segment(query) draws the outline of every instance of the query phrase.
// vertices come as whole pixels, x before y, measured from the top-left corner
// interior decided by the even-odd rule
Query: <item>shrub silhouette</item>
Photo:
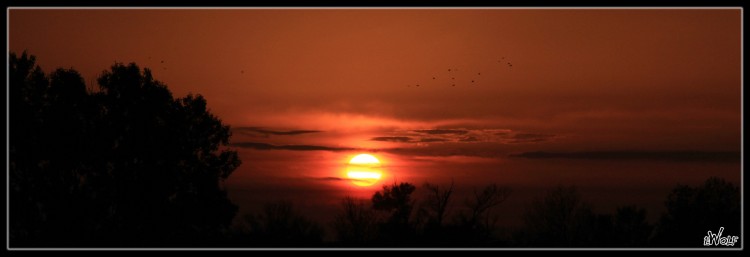
[[[47,76],[35,62],[35,57],[24,53],[20,56],[10,53],[10,97],[10,224],[10,246],[169,246],[209,244],[221,238],[238,208],[229,201],[221,184],[240,163],[236,153],[225,148],[231,135],[228,127],[206,109],[206,100],[200,95],[174,99],[164,83],[154,80],[148,69],[142,70],[135,64],[115,64],[98,78],[99,90],[87,91],[81,75],[71,69],[58,69]]]

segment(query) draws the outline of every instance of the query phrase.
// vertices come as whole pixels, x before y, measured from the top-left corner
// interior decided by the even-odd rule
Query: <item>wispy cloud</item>
[[[350,180],[346,178],[334,177],[315,177],[311,179],[326,181],[343,181]]]
[[[420,138],[417,140],[411,137],[397,136],[393,137],[374,137],[369,140],[376,141],[390,142],[407,143],[418,143],[439,142],[445,142],[449,141],[448,139],[440,138],[436,138],[432,137],[428,138]]]
[[[270,135],[296,135],[323,132],[318,130],[290,130],[286,131],[272,130],[259,127],[237,127],[232,130],[248,135],[261,136],[267,137]]]
[[[571,159],[608,160],[646,160],[690,162],[688,161],[709,162],[736,162],[740,161],[740,152],[715,151],[601,151],[579,152],[553,152],[537,151],[535,152],[526,152],[518,154],[511,154],[510,157],[537,159],[548,159],[552,158]]]
[[[371,138],[372,141],[376,141],[393,142],[411,142],[412,140],[412,138],[408,137],[390,137],[384,136],[382,137],[375,137]]]
[[[275,145],[266,143],[252,142],[241,142],[237,143],[233,143],[230,145],[237,147],[243,148],[247,148],[259,150],[282,150],[305,151],[346,151],[357,150],[357,148],[339,147],[333,147],[313,145]]]
[[[524,133],[518,133],[516,134],[511,136],[509,141],[507,142],[510,143],[528,143],[541,142],[548,141],[555,137],[555,135],[549,134]]]
[[[426,130],[413,130],[414,132],[428,134],[434,135],[437,134],[454,134],[461,135],[469,133],[469,131],[467,130],[446,129],[445,129],[430,129]]]
[[[337,177],[307,177],[310,179],[320,181],[342,181],[365,182],[369,182],[368,180],[364,179],[347,178]]]
[[[440,138],[423,138],[418,141],[420,142],[445,142],[449,141],[448,139]]]
[[[468,143],[487,143],[512,144],[535,143],[550,141],[558,138],[558,135],[550,134],[532,133],[520,131],[515,131],[507,129],[425,129],[423,130],[405,130],[388,132],[390,136],[380,136],[371,138],[372,141],[379,141],[399,143],[426,143],[445,142]]]

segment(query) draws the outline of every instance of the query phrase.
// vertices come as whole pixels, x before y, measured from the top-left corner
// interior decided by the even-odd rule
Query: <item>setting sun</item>
[[[354,157],[349,161],[349,165],[347,169],[347,177],[351,180],[354,185],[361,186],[369,186],[374,184],[382,177],[382,173],[380,169],[380,161],[375,157],[371,155],[367,154],[361,154]]]
[[[744,250],[744,96],[736,94],[744,90],[744,7],[728,5],[696,7],[543,7],[487,6],[331,7],[327,6],[271,7],[36,7],[23,5],[6,8],[8,142],[6,246],[7,250],[88,249],[209,249],[405,249],[571,249],[575,247],[609,250],[666,249]]]

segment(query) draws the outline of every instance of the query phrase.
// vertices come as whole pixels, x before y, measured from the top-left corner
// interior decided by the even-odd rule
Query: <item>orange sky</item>
[[[446,120],[480,120],[481,126],[576,134],[608,133],[607,143],[633,148],[643,143],[666,148],[738,149],[740,100],[740,9],[666,10],[473,9],[469,10],[408,9],[363,10],[359,9],[231,10],[182,10],[10,10],[10,51],[20,52],[26,49],[37,56],[46,70],[56,67],[74,67],[90,78],[116,61],[137,63],[149,68],[179,96],[191,92],[205,94],[213,111],[233,126],[279,126],[305,128],[329,125],[331,120],[320,120],[317,125],[278,121],[281,114],[314,120],[318,113],[334,115],[359,115],[403,121],[439,122]],[[503,57],[514,65],[511,70],[498,61]],[[636,139],[637,145],[624,143]]]
[[[538,182],[539,186],[592,179],[595,175],[555,176],[552,169],[576,169],[578,173],[609,166],[585,161],[568,162],[509,160],[507,155],[531,151],[579,152],[584,151],[740,151],[741,115],[741,9],[268,9],[34,10],[14,9],[9,11],[9,51],[33,53],[46,72],[58,67],[74,67],[90,80],[115,62],[133,62],[153,70],[154,77],[166,83],[176,96],[199,92],[206,97],[210,110],[235,129],[233,141],[269,144],[274,146],[297,145],[336,148],[380,149],[383,158],[392,158],[393,175],[417,179],[463,177],[459,174],[499,169],[516,174],[509,177],[471,175],[465,181],[513,181],[519,185]],[[254,146],[239,150],[245,164],[233,175],[236,188],[261,187],[263,183],[293,183],[283,179],[306,177],[321,179],[338,176],[336,172],[326,173],[344,163],[352,151],[263,151]],[[739,182],[739,164],[676,164],[697,169],[690,178],[672,174],[653,180],[662,182],[661,196],[677,182],[696,183],[711,175],[723,175]],[[655,169],[671,170],[676,167],[650,163],[630,168],[644,172]],[[313,130],[317,132],[288,135],[258,132],[258,128],[271,131]],[[634,185],[643,185],[639,175],[611,175]],[[436,168],[451,167],[426,177],[415,170]],[[544,177],[532,172],[543,170]],[[329,190],[323,185],[314,190]]]

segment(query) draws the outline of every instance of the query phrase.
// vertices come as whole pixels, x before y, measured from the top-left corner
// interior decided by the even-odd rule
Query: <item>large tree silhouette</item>
[[[35,57],[23,53],[20,57],[11,52],[9,65],[10,93],[10,242],[12,246],[159,246],[211,244],[221,237],[238,209],[229,200],[221,184],[240,163],[236,153],[225,147],[231,135],[228,127],[206,109],[206,100],[200,95],[175,98],[163,83],[155,80],[148,69],[141,70],[136,64],[115,64],[98,78],[99,90],[87,90],[81,75],[71,69],[58,69],[47,76],[35,62]]]

